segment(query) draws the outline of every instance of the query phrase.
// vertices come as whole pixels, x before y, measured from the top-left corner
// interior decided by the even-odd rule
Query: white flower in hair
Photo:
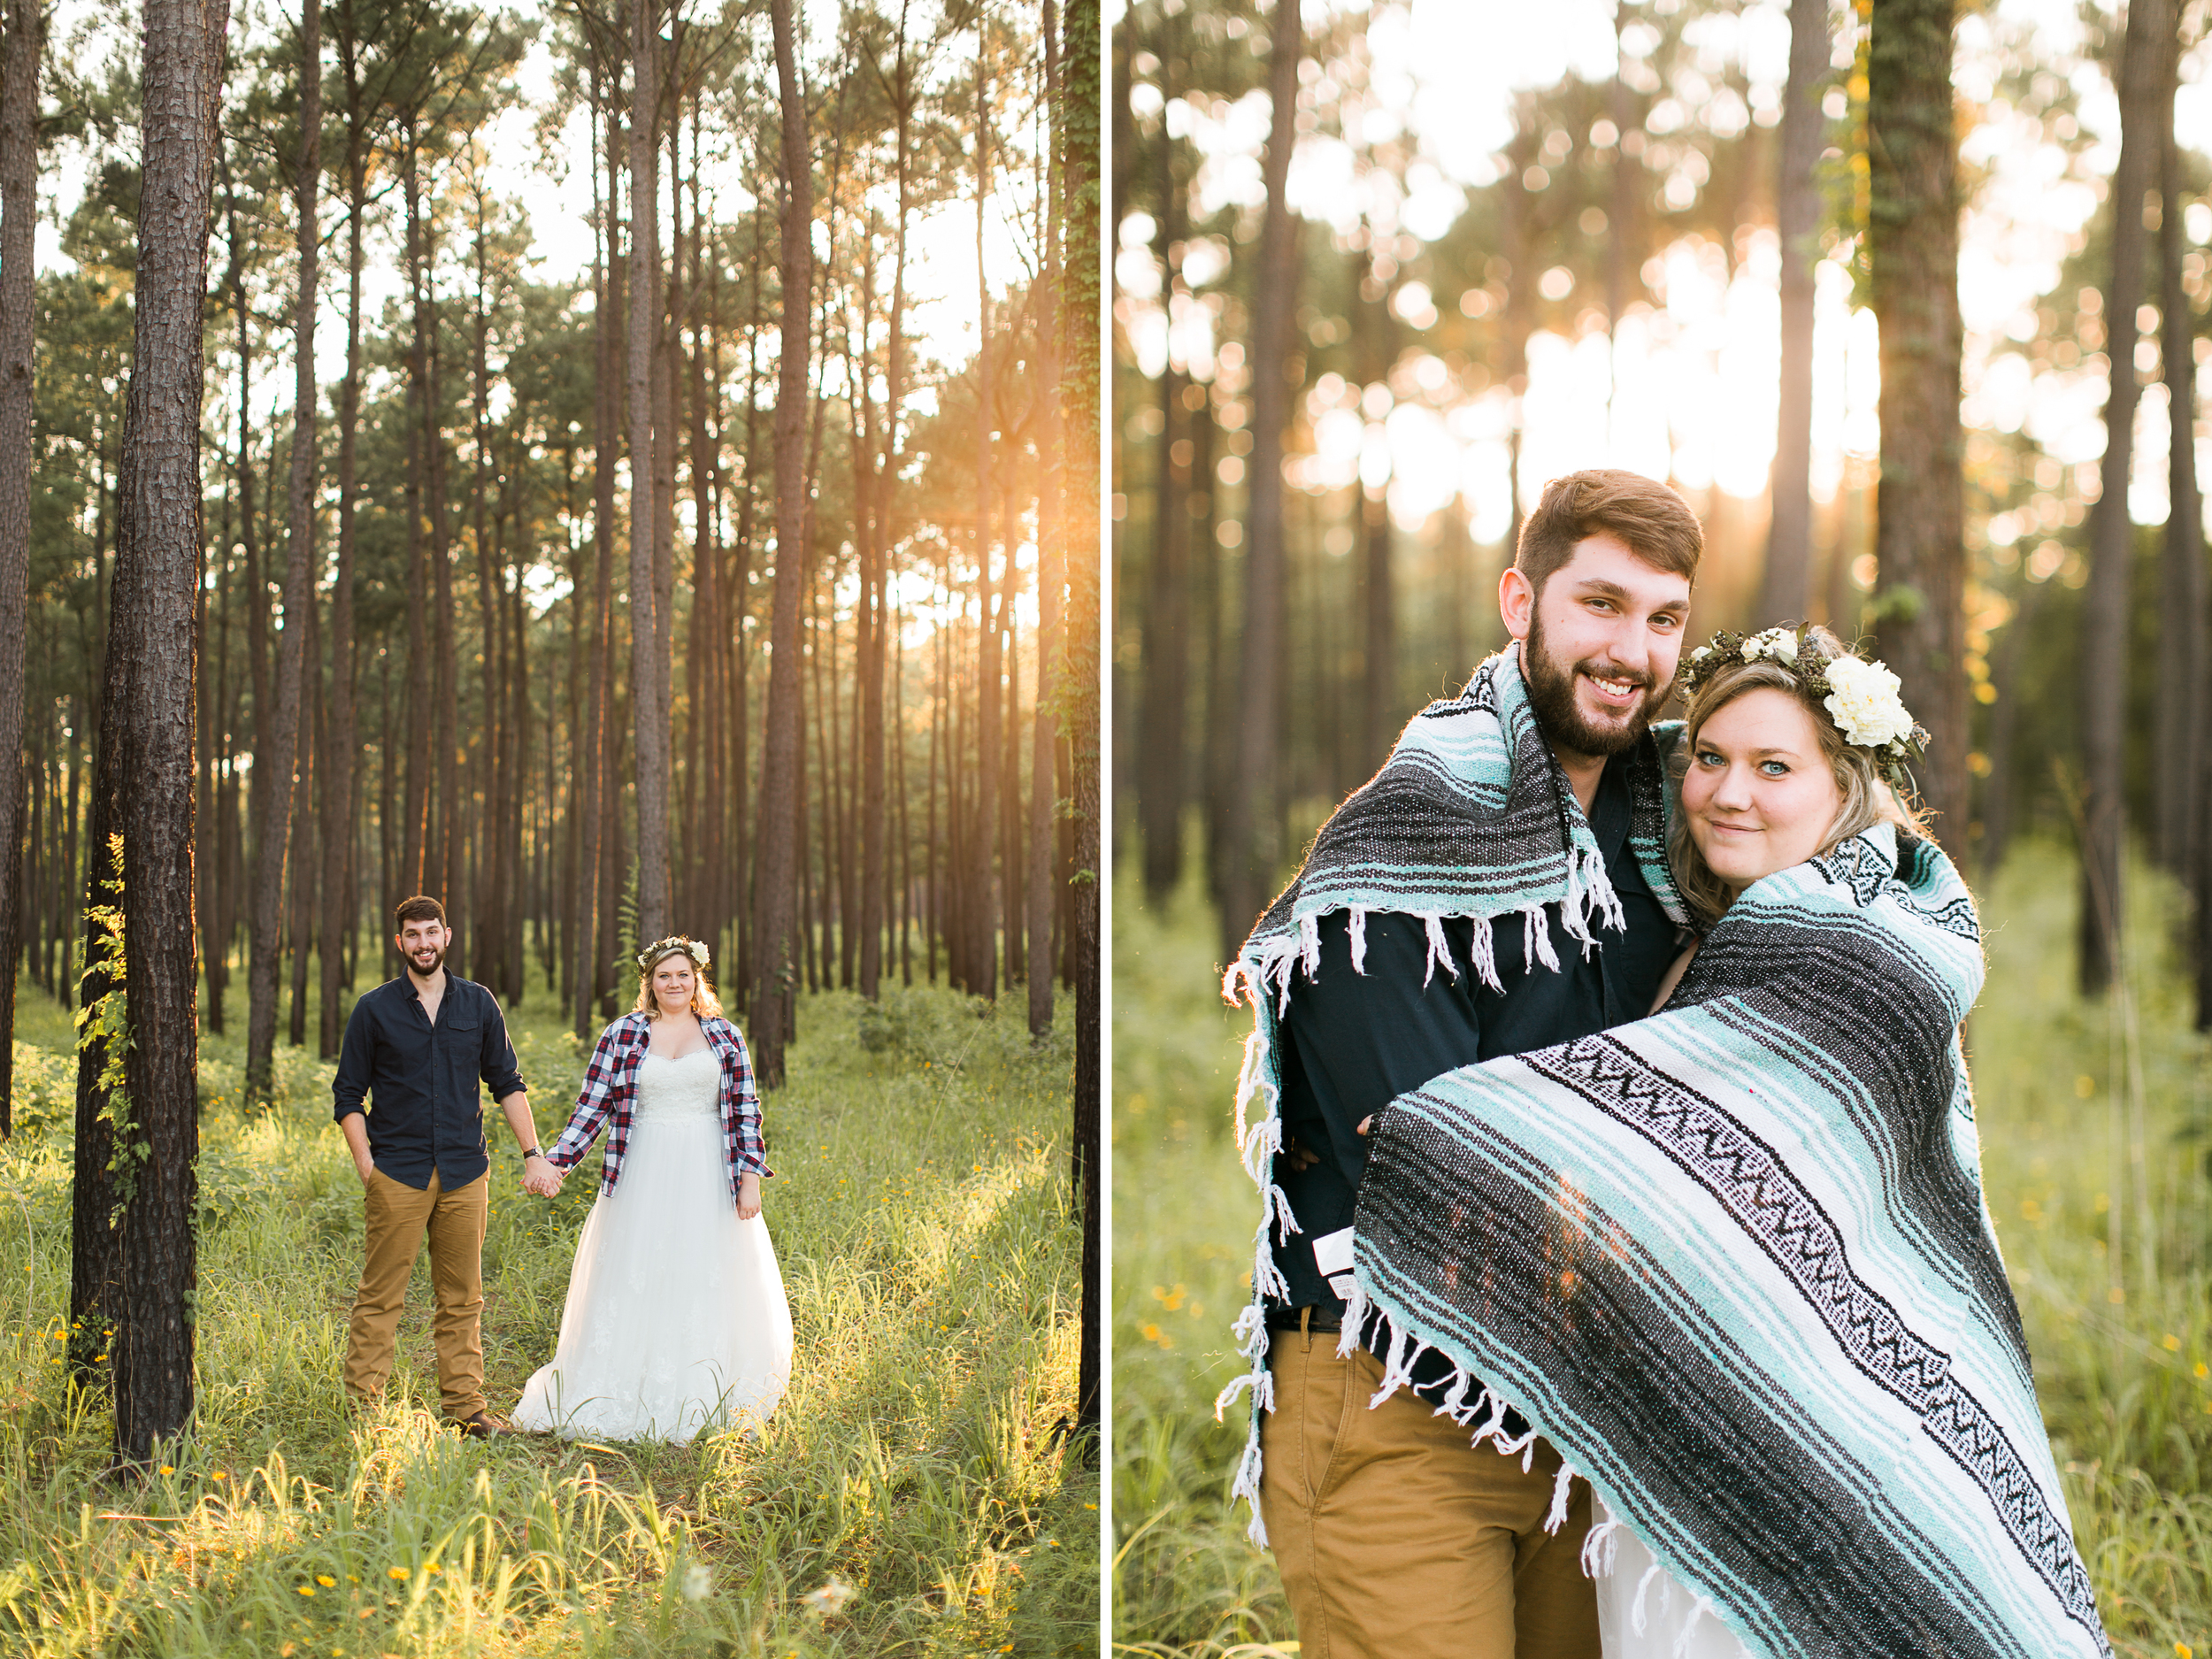
[[[1899,697],[1900,679],[1879,662],[1870,663],[1847,654],[1829,662],[1824,673],[1832,690],[1823,703],[1848,743],[1878,749],[1910,738],[1914,721]]]
[[[1748,638],[1742,646],[1742,656],[1747,664],[1765,657],[1782,663],[1793,663],[1797,655],[1797,638],[1793,631],[1778,628],[1772,628]]]

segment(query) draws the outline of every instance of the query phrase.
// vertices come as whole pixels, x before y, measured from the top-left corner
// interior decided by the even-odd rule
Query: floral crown
[[[641,977],[649,976],[654,964],[663,956],[679,951],[686,955],[702,973],[710,966],[710,949],[703,943],[678,934],[657,941],[641,950],[635,959]]]
[[[1913,787],[1908,763],[1924,760],[1930,733],[1915,721],[1899,696],[1900,678],[1878,661],[1870,662],[1847,650],[1832,658],[1824,655],[1810,629],[1776,627],[1747,636],[1728,629],[1717,633],[1709,643],[1693,651],[1679,672],[1678,681],[1686,698],[1692,697],[1724,667],[1769,660],[1793,675],[1825,710],[1847,744],[1871,751],[1879,774],[1903,795]]]

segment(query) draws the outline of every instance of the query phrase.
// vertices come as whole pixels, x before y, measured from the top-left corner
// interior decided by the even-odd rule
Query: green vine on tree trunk
[[[88,907],[86,916],[94,925],[81,985],[96,975],[104,977],[107,988],[76,1014],[77,1048],[81,1054],[96,1043],[102,1044],[102,1069],[96,1082],[104,1098],[100,1116],[111,1125],[113,1148],[108,1167],[116,1179],[116,1203],[108,1225],[116,1226],[134,1194],[136,1171],[149,1156],[149,1144],[136,1131],[125,1079],[125,1057],[132,1044],[127,1010],[123,888],[123,841],[119,833],[108,838],[111,875],[100,884],[110,901]]]

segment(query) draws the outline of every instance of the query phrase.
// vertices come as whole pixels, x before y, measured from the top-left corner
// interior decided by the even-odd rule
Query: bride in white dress
[[[761,1212],[760,1178],[768,1174],[757,1092],[742,1040],[703,978],[709,953],[699,942],[675,936],[641,952],[638,1006],[602,1033],[570,1123],[546,1157],[564,1178],[606,1130],[601,1191],[580,1236],[555,1356],[531,1378],[511,1420],[518,1428],[603,1440],[656,1440],[683,1445],[703,1430],[767,1418],[788,1384],[794,1333],[775,1254]]]

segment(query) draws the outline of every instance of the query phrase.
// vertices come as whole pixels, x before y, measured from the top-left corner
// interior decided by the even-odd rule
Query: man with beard
[[[1256,1026],[1242,1089],[1276,1103],[1247,1147],[1269,1213],[1256,1241],[1255,1305],[1240,1326],[1259,1407],[1238,1491],[1258,1501],[1255,1532],[1273,1545],[1307,1659],[1351,1655],[1597,1659],[1596,1602],[1578,1561],[1591,1494],[1515,1413],[1476,1409],[1480,1383],[1450,1396],[1450,1364],[1432,1349],[1408,1364],[1410,1338],[1363,1317],[1353,1297],[1352,1226],[1368,1117],[1402,1093],[1464,1064],[1564,1041],[1645,1016],[1677,946],[1679,910],[1664,864],[1664,763],[1648,724],[1671,689],[1702,538],[1694,515],[1668,487],[1622,471],[1592,470],[1552,481],[1525,526],[1499,600],[1513,645],[1480,666],[1460,698],[1433,705],[1410,723],[1387,764],[1334,815],[1229,972],[1232,991],[1254,1002]]]
[[[522,1151],[524,1190],[546,1196],[558,1190],[560,1179],[542,1156],[525,1088],[497,1002],[488,989],[444,970],[451,936],[438,900],[415,895],[396,907],[396,939],[406,972],[358,998],[350,1014],[333,1085],[334,1110],[365,1190],[365,1260],[351,1317],[343,1382],[357,1407],[380,1396],[392,1366],[397,1329],[414,1261],[427,1234],[435,1303],[433,1329],[444,1417],[472,1439],[510,1432],[488,1412],[482,1389],[480,1250],[488,1211],[489,1164],[478,1084],[488,1086]]]

